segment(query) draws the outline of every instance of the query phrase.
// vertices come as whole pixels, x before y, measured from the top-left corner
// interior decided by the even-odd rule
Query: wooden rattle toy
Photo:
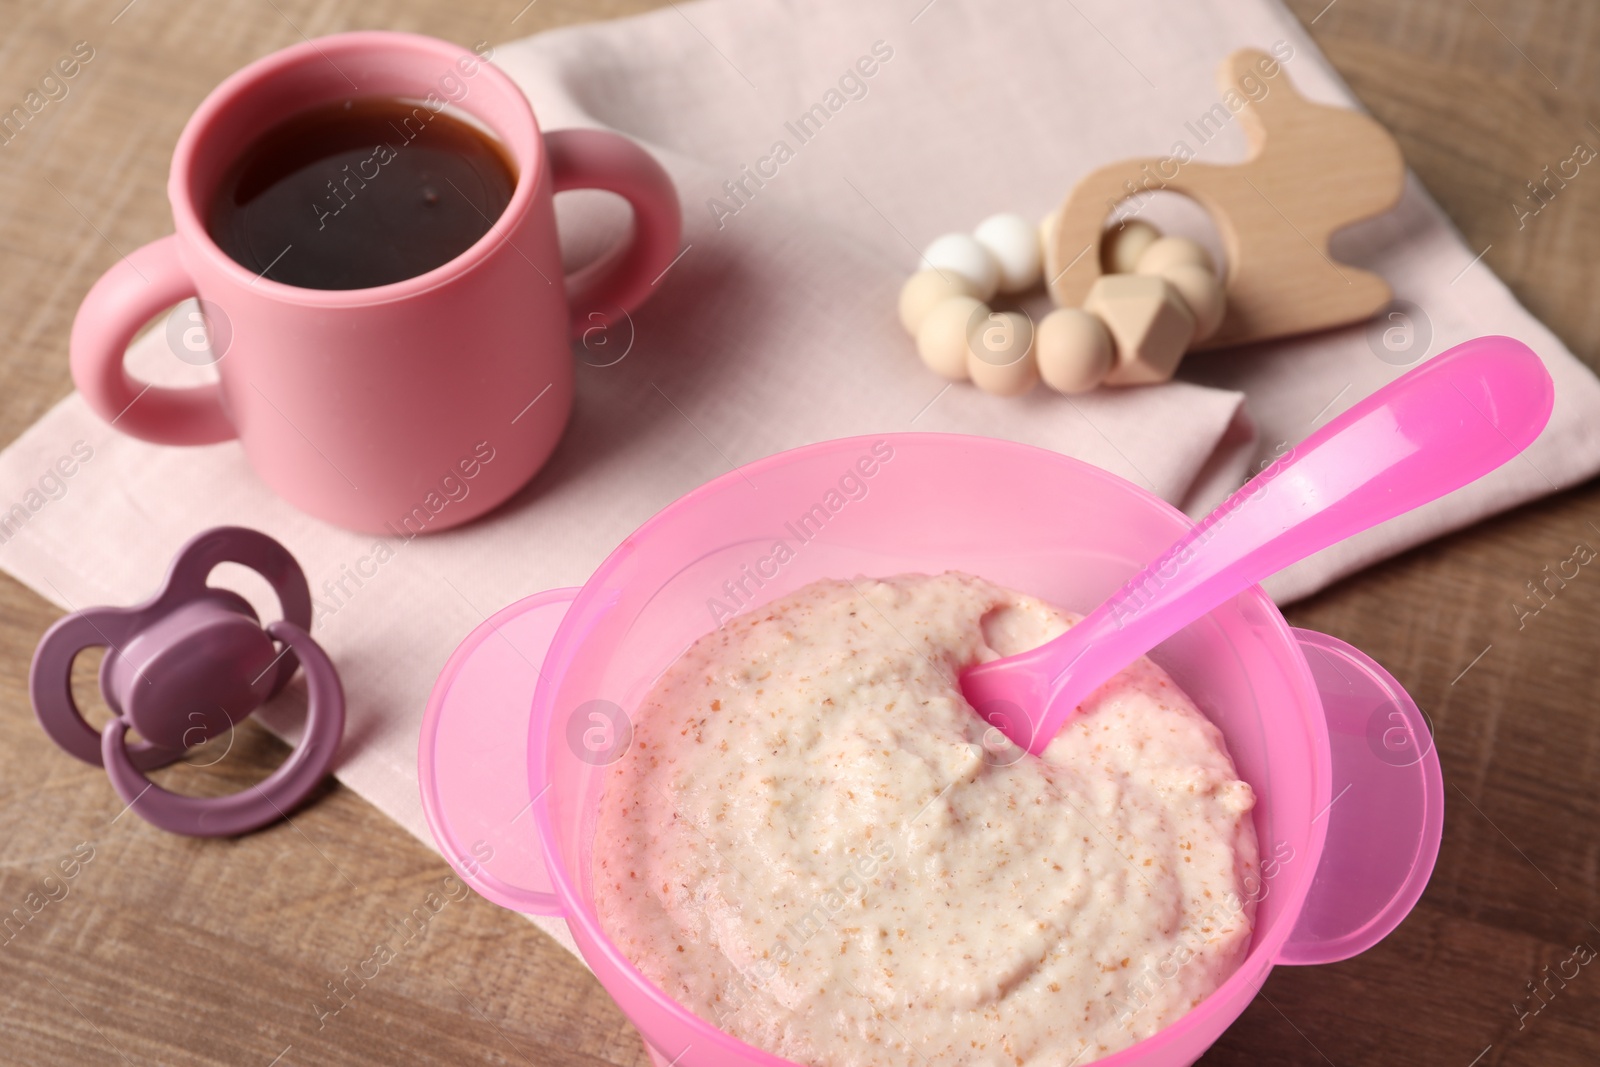
[[[1100,241],[1107,213],[1131,195],[1165,190],[1191,197],[1208,211],[1219,229],[1227,258],[1226,313],[1217,330],[1197,347],[1215,348],[1310,332],[1359,321],[1379,312],[1392,298],[1388,283],[1371,272],[1335,262],[1327,249],[1333,231],[1394,208],[1404,188],[1404,162],[1394,137],[1375,120],[1361,112],[1311,103],[1297,92],[1272,56],[1249,48],[1230,55],[1218,72],[1218,86],[1226,98],[1244,101],[1237,115],[1250,150],[1245,162],[1220,165],[1166,158],[1135,158],[1097,169],[1078,182],[1057,213],[1058,222],[1044,249],[1051,296],[1060,306],[1080,305],[1103,272],[1102,257],[1079,254]]]
[[[1251,155],[1240,164],[1216,165],[1175,158],[1132,159],[1087,174],[1037,230],[1017,214],[994,215],[969,234],[945,234],[926,247],[923,268],[906,282],[899,296],[899,317],[929,369],[952,381],[968,380],[994,395],[1020,395],[1040,379],[1061,393],[1081,393],[1097,387],[1159,383],[1170,379],[1187,351],[1270,339],[1360,321],[1390,301],[1389,285],[1372,273],[1334,262],[1326,248],[1332,231],[1393,208],[1404,189],[1404,164],[1392,135],[1365,114],[1311,103],[1294,91],[1275,59],[1255,49],[1230,55],[1219,70],[1219,85],[1245,132]],[[1105,229],[1106,219],[1123,200],[1160,190],[1189,196],[1210,211],[1229,259],[1223,274],[1203,246],[1134,218]],[[996,295],[1015,296],[1042,283],[1057,306],[1036,325],[1018,311],[989,307]]]
[[[84,762],[105,768],[116,792],[139,816],[168,831],[196,837],[243,834],[286,816],[325,776],[344,733],[344,695],[334,666],[307,632],[312,614],[309,588],[303,570],[283,546],[263,533],[241,527],[220,527],[198,534],[179,550],[158,593],[132,608],[98,607],[70,613],[48,630],[35,652],[29,676],[30,695],[39,724],[62,749]],[[289,759],[264,781],[240,793],[215,797],[182,796],[152,784],[143,772],[172,763],[197,746],[212,742],[284,688],[300,665],[306,672],[309,695],[304,737]],[[220,562],[240,563],[260,573],[272,586],[286,618],[263,626],[249,603],[236,593],[206,584],[209,573]],[[100,671],[100,690],[114,716],[100,732],[85,722],[74,700],[70,682],[72,663],[79,652],[96,645],[107,649]],[[129,742],[128,729],[136,729],[142,740]]]

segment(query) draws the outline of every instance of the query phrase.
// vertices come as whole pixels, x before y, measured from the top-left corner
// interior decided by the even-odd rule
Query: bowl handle
[[[1434,867],[1442,835],[1443,807],[1442,775],[1429,723],[1400,684],[1370,657],[1342,641],[1313,631],[1294,629],[1318,688],[1328,724],[1332,758],[1331,800],[1313,820],[1328,819],[1326,843],[1302,911],[1276,962],[1284,964],[1319,964],[1348,959],[1374,946],[1400,924],[1421,896]]]
[[[532,810],[534,796],[528,781],[527,742],[533,694],[548,647],[578,588],[549,590],[522,599],[484,621],[457,647],[434,685],[423,720],[418,749],[419,785],[428,826],[448,863],[469,886],[489,901],[519,912],[560,917],[565,913],[548,876]]]

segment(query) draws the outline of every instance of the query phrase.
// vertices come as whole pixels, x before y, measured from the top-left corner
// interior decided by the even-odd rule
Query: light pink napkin
[[[740,463],[828,436],[912,429],[990,434],[1033,443],[1095,462],[1199,513],[1216,502],[1281,441],[1294,441],[1403,369],[1377,358],[1361,327],[1189,361],[1186,382],[1065,399],[1042,389],[1013,401],[942,383],[922,367],[894,317],[895,293],[929,239],[1004,209],[1042,217],[1082,173],[1116,158],[1165,153],[1184,138],[1209,162],[1242,158],[1244,141],[1235,123],[1201,147],[1184,125],[1217,102],[1213,70],[1236,47],[1288,45],[1287,75],[1310,98],[1347,105],[1352,99],[1295,20],[1270,0],[1213,0],[1148,9],[1103,0],[995,5],[969,0],[787,4],[710,0],[496,46],[494,59],[526,89],[544,126],[605,125],[637,138],[658,155],[678,183],[686,212],[686,250],[635,320],[631,351],[612,367],[581,366],[575,418],[552,464],[508,506],[466,529],[390,546],[394,556],[374,566],[374,539],[334,529],[294,512],[260,485],[235,444],[171,450],[120,437],[70,395],[0,456],[0,566],[62,607],[130,602],[149,593],[182,540],[219,522],[257,526],[283,541],[304,565],[320,600],[314,634],[336,661],[349,696],[349,722],[338,777],[426,841],[414,771],[418,725],[431,683],[455,645],[490,613],[541,588],[578,584],[625,535],[671,499]],[[1348,260],[1379,272],[1423,312],[1433,352],[1484,332],[1520,336],[1544,356],[1558,384],[1552,427],[1525,457],[1478,484],[1295,567],[1270,583],[1280,601],[1306,594],[1367,563],[1600,470],[1600,383],[1520,307],[1414,181],[1397,211],[1349,232],[1337,247]],[[573,194],[560,207],[573,263],[593,255],[622,225],[623,213],[599,194]],[[190,380],[158,329],[136,344],[129,364],[163,383]],[[759,188],[743,176],[784,141],[790,151]],[[802,139],[791,126],[820,102],[830,117]],[[263,600],[264,586],[232,575],[244,593]],[[561,924],[541,923],[568,946]],[[744,181],[737,201],[723,183]]]

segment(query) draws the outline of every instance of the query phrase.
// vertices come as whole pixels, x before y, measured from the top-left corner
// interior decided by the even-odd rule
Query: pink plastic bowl
[[[593,905],[591,873],[595,827],[608,758],[628,733],[613,709],[634,709],[662,671],[722,617],[822,578],[960,569],[1080,612],[1093,607],[1192,524],[1180,512],[1138,487],[1095,467],[1048,451],[994,439],[953,435],[893,434],[823,442],[770,457],[710,482],[661,511],[616,549],[582,589],[547,591],[510,606],[471,633],[450,659],[431,696],[419,743],[421,790],[430,827],[451,864],[482,895],[509,908],[563,918],[589,966],[649,1043],[659,1063],[688,1067],[784,1067],[791,1062],[751,1047],[692,1015],[644,978],[600,928]],[[1395,928],[1419,898],[1438,854],[1443,812],[1442,778],[1426,722],[1399,685],[1371,659],[1332,637],[1291,628],[1264,593],[1254,588],[1163,643],[1152,655],[1223,731],[1239,771],[1258,794],[1255,820],[1264,862],[1253,948],[1237,973],[1188,1015],[1145,1041],[1098,1063],[1160,1067],[1192,1064],[1239,1015],[1276,965],[1343,960],[1368,949]]]

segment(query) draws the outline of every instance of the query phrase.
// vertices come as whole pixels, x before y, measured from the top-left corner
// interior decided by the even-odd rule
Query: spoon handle
[[[1057,642],[1078,659],[1055,673],[1048,708],[1030,749],[1042,750],[1077,704],[1129,663],[1210,610],[1290,564],[1474,481],[1517,456],[1546,426],[1554,401],[1553,384],[1541,360],[1525,344],[1503,336],[1487,336],[1463,343],[1416,368],[1362,400],[1279,457]]]

